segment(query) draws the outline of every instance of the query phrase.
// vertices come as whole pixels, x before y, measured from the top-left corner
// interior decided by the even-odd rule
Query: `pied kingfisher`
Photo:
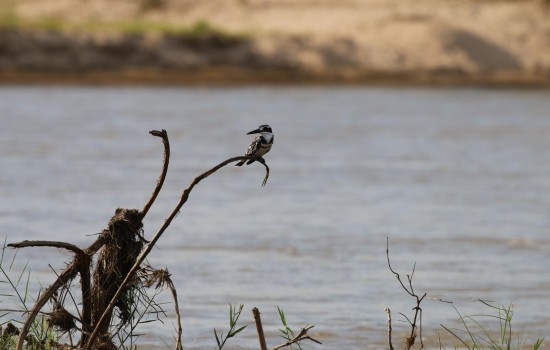
[[[270,151],[271,148],[274,141],[274,136],[271,127],[268,125],[261,125],[255,130],[249,132],[246,134],[255,134],[259,133],[260,135],[255,138],[246,151],[245,156],[256,156],[261,157],[265,154]],[[247,165],[252,163],[256,160],[249,160],[243,159],[234,166],[241,166],[246,163]]]

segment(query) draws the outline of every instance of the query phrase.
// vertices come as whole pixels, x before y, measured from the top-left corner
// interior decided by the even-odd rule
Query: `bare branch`
[[[65,284],[63,286],[67,292],[65,296],[69,295],[78,314],[78,318],[71,315],[72,317],[83,325],[82,327],[85,331],[82,336],[84,339],[91,330],[91,311],[90,290],[90,279],[89,272],[90,262],[86,266],[79,266],[79,272],[81,275],[82,304],[82,314],[78,308],[77,303],[70,290],[72,280],[70,280]],[[51,271],[59,278],[59,274],[55,270],[49,263],[48,265]],[[64,300],[59,300],[61,305],[65,304]],[[86,320],[83,316],[88,317],[90,319]],[[82,265],[82,259],[78,261]],[[86,303],[86,299],[88,300]]]
[[[412,321],[404,314],[400,313],[407,321],[411,327],[410,335],[406,339],[406,345],[405,349],[407,350],[411,349],[415,342],[417,328],[421,337],[422,331],[422,310],[420,305],[424,298],[426,297],[427,293],[424,293],[421,298],[415,293],[412,282],[416,267],[416,263],[414,264],[413,269],[411,274],[407,276],[409,287],[408,289],[402,281],[400,276],[397,272],[393,270],[390,263],[389,252],[389,238],[387,238],[387,242],[386,251],[388,266],[390,270],[396,277],[402,287],[408,294],[416,299],[416,306],[412,309],[415,311],[413,320]],[[425,348],[424,347],[423,343],[421,338],[421,349]],[[417,321],[419,321],[419,325],[417,327]]]
[[[257,307],[254,307],[252,310],[253,315],[257,331],[260,346],[260,350],[267,350],[267,347],[265,337],[261,320],[260,313]]]
[[[428,300],[433,300],[438,301],[444,303],[453,304],[453,301],[450,301],[444,300],[440,298],[427,297]]]
[[[76,254],[81,256],[86,255],[83,250],[76,246],[72,244],[64,242],[52,241],[32,241],[26,240],[21,242],[15,243],[11,243],[6,246],[14,248],[35,247],[49,247],[60,248],[68,250]]]
[[[385,312],[387,313],[388,323],[388,338],[389,350],[394,350],[392,342],[392,326],[391,311],[389,308],[385,308]]]
[[[422,309],[419,308],[419,322],[420,326],[419,329],[419,333],[421,348],[422,350],[424,347],[422,333],[422,326],[421,328],[422,322]]]
[[[176,289],[169,272],[166,268],[159,269],[155,269],[148,265],[139,272],[143,273],[144,281],[144,285],[149,288],[156,284],[155,289],[163,288],[165,284],[170,289],[174,303],[177,321],[177,332],[176,345],[175,350],[183,350],[183,347],[181,339],[182,337],[182,332],[181,319]]]
[[[75,277],[79,266],[79,261],[76,256],[63,273],[61,273],[57,280],[44,291],[36,302],[21,330],[17,344],[17,350],[22,350],[26,336],[31,325],[42,308],[51,297],[57,290]],[[85,255],[92,256],[104,245],[104,240],[101,235],[97,240],[84,250]]]
[[[264,159],[260,157],[257,161],[264,165],[264,166],[266,170],[266,174],[264,178],[262,183],[262,187],[266,187],[265,186],[269,177],[269,168],[265,162],[265,160]]]
[[[314,325],[306,325],[306,326],[302,328],[299,334],[294,338],[289,340],[285,343],[277,346],[271,349],[272,350],[277,350],[291,345],[307,339],[319,344],[323,344],[317,340],[313,338],[307,334],[310,329],[314,327]]]
[[[161,137],[163,141],[164,148],[163,167],[162,172],[158,180],[157,179],[157,184],[150,198],[143,208],[140,213],[142,219],[144,218],[157,197],[162,187],[167,174],[169,162],[170,154],[170,148],[168,136],[166,130],[162,129],[161,131],[155,130],[150,131],[149,133],[154,136]]]
[[[389,255],[389,237],[387,237],[387,245],[386,250],[387,260],[388,266],[390,270],[396,277],[399,282],[405,291],[410,295],[414,297],[414,294],[410,291],[407,288],[402,281],[400,275],[396,271],[395,272],[391,266]]]
[[[76,255],[73,262],[81,276],[81,285],[83,302],[82,321],[84,332],[83,337],[85,340],[85,334],[91,331],[91,316],[90,293],[90,256],[85,253],[82,249],[70,243],[54,241],[29,241],[27,240],[22,242],[8,244],[8,247],[18,248],[31,247],[52,247],[65,249],[75,253]],[[67,282],[71,281],[74,277],[64,280]],[[58,280],[63,277],[58,275]],[[56,289],[57,291],[65,282]]]
[[[415,294],[412,282],[415,271],[416,265],[416,261],[413,266],[413,267],[411,275],[407,275],[407,280],[408,278],[410,290],[412,294]]]
[[[91,259],[87,254],[85,259],[80,256],[77,256],[76,261],[81,278],[82,304],[82,328],[83,330],[81,340],[82,342],[86,341],[88,336],[92,330],[92,310],[91,287],[91,280],[90,269]]]
[[[177,321],[177,337],[175,350],[183,350],[182,339],[181,341],[182,335],[182,331],[181,318],[178,301],[176,288],[170,276],[171,276],[166,269],[163,278],[171,292],[173,298]]]
[[[220,163],[216,166],[196,177],[191,183],[183,192],[179,202],[164,222],[164,223],[152,239],[138,257],[136,261],[120,285],[117,291],[111,300],[100,318],[96,323],[95,329],[90,336],[88,342],[84,348],[84,350],[90,350],[94,340],[97,336],[101,325],[112,310],[121,294],[133,276],[154,246],[179,212],[182,207],[187,201],[192,190],[201,181],[223,167],[233,162],[245,159],[253,159],[263,164],[266,169],[267,173],[264,179],[264,184],[267,180],[269,168],[262,158],[247,156],[239,156],[237,157],[230,158]]]
[[[402,313],[398,313],[403,317],[404,317],[407,322],[412,326],[414,326],[413,322],[404,314]]]

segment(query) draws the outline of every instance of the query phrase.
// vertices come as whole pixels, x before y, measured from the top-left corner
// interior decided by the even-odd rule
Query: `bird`
[[[263,124],[265,125],[261,125],[256,129],[247,133],[248,134],[261,134],[252,141],[246,152],[244,156],[254,156],[261,157],[271,150],[274,140],[274,134],[272,133],[272,129],[269,125]],[[242,166],[246,163],[248,165],[254,162],[256,160],[252,159],[248,160],[245,159],[238,162],[235,166]]]

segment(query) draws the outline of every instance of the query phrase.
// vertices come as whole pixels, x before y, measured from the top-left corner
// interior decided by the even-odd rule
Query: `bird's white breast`
[[[271,142],[273,138],[273,134],[269,132],[261,132],[261,136],[269,143],[271,143]]]

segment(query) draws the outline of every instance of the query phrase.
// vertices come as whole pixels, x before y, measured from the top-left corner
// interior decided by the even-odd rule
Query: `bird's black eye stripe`
[[[259,130],[263,131],[272,132],[271,127],[268,125],[261,125],[259,128]]]

